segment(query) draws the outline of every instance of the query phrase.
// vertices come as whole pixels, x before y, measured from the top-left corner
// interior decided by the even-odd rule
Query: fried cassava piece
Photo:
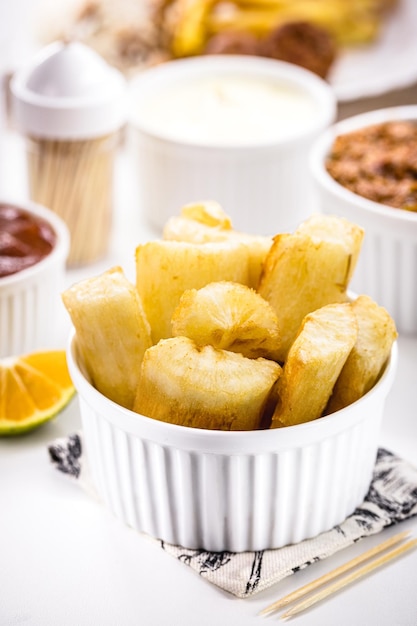
[[[397,331],[393,320],[386,310],[366,295],[361,295],[351,304],[358,326],[358,337],[337,380],[325,412],[332,413],[345,407],[360,398],[372,388],[377,381],[386,363],[397,335]]]
[[[245,285],[226,281],[210,283],[198,290],[185,290],[172,316],[172,331],[174,336],[185,336],[191,338],[199,345],[210,345],[222,349],[240,353],[249,358],[265,357],[276,361],[280,342],[279,324],[275,313],[270,304],[255,291]]]
[[[274,242],[266,258],[258,291],[273,307],[277,315],[282,337],[280,359],[283,363],[305,315],[328,304],[347,301],[347,291],[360,251],[364,233],[363,229],[342,218],[323,215],[315,215],[305,221],[293,234],[279,234],[274,238]]]
[[[136,392],[141,362],[146,349],[151,346],[150,327],[145,315],[139,296],[135,288],[125,276],[120,267],[113,267],[99,276],[81,281],[68,289],[62,295],[64,304],[69,313],[76,331],[77,345],[83,359],[92,383],[100,392],[115,402],[127,408],[132,408]]]
[[[177,337],[159,341],[158,344],[148,349],[143,359],[137,396],[134,405],[134,411],[159,420],[190,427],[224,430],[251,430],[259,428],[265,410],[274,385],[282,371],[278,363],[262,358],[249,359],[238,353],[217,349],[210,345],[198,346],[190,339],[185,337]]]
[[[211,201],[188,204],[181,208],[180,215],[171,217],[167,222],[163,230],[163,240],[186,241],[193,243],[203,243],[219,241],[235,241],[245,244],[248,250],[249,258],[249,277],[248,286],[255,288],[258,287],[263,266],[266,256],[273,242],[272,237],[249,234],[235,230],[232,226],[231,220],[218,203]]]
[[[278,402],[272,418],[272,427],[288,426],[314,420],[321,416],[327,404],[337,379],[355,343],[358,332],[356,318],[350,303],[326,305],[307,315],[304,319],[295,340],[290,349],[283,369],[283,373],[277,384]]]
[[[243,243],[235,241],[196,243],[177,241],[154,240],[138,246],[136,250],[136,285],[148,320],[151,326],[153,343],[157,343],[159,339],[172,337],[171,322],[172,313],[178,304],[181,296],[186,289],[197,289],[211,282],[225,280],[249,285],[249,250]]]

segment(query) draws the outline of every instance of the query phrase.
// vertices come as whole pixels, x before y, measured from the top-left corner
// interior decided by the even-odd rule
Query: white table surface
[[[365,539],[347,550],[297,573],[271,588],[248,599],[239,600],[211,585],[192,570],[162,551],[154,541],[126,527],[76,484],[53,469],[48,460],[47,445],[56,438],[76,431],[81,427],[76,398],[55,421],[24,437],[0,440],[0,625],[55,626],[197,626],[249,625],[261,624],[263,620],[278,621],[278,616],[262,618],[256,614],[272,601],[335,567],[381,541],[381,535]],[[296,618],[298,624],[313,626],[417,626],[417,551],[407,554]],[[394,385],[386,406],[380,444],[417,464],[417,339],[399,337],[399,365]],[[68,285],[85,276],[92,276],[116,264],[122,264],[128,275],[133,273],[135,245],[159,234],[145,228],[135,203],[134,178],[125,154],[118,163],[117,198],[113,240],[109,255],[99,263],[67,274]],[[26,197],[21,141],[12,133],[4,131],[0,138],[0,192],[18,200]],[[62,310],[62,348],[65,344],[70,321]],[[417,535],[417,517],[402,523],[401,527]],[[384,530],[383,536],[388,537],[400,529],[396,527]]]

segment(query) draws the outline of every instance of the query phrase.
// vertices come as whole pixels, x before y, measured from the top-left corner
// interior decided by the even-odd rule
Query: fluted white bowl
[[[33,265],[14,274],[0,278],[0,358],[27,353],[38,350],[56,348],[59,337],[59,321],[61,302],[61,295],[64,285],[66,261],[69,249],[69,235],[67,227],[60,217],[44,206],[31,202],[18,202],[0,197],[0,204],[9,204],[45,221],[51,226],[56,236],[55,244],[51,252],[41,260]]]
[[[145,71],[132,79],[130,85],[129,144],[135,174],[138,184],[138,207],[150,224],[160,230],[171,216],[177,215],[180,207],[192,201],[214,200],[220,203],[231,218],[235,228],[252,234],[274,235],[278,232],[292,230],[311,213],[315,206],[311,177],[308,166],[308,150],[317,136],[334,121],[336,112],[336,99],[333,91],[325,81],[311,72],[292,64],[265,58],[234,55],[213,55],[171,61]],[[150,98],[173,86],[192,83],[202,78],[214,79],[229,76],[267,81],[274,85],[304,93],[314,104],[316,110],[307,124],[297,123],[291,133],[281,139],[260,139],[256,142],[190,141],[188,136],[178,136],[177,126],[173,137],[165,130],[151,127],[143,113],[143,105]],[[242,123],[241,136],[245,138],[245,127]],[[277,123],[283,121],[277,112]],[[271,138],[274,133],[271,122]]]
[[[326,169],[325,162],[335,138],[339,135],[384,122],[399,120],[410,120],[417,123],[417,106],[403,106],[377,110],[355,116],[344,120],[327,129],[315,142],[310,154],[310,166],[319,198],[319,208],[323,213],[340,215],[361,226],[366,230],[362,249],[354,275],[350,286],[354,292],[367,294],[387,309],[395,321],[398,331],[404,334],[417,335],[417,213],[387,206],[367,199],[349,190],[333,179]]]
[[[380,381],[364,397],[345,409],[308,423],[274,430],[230,432],[189,428],[154,420],[121,407],[98,392],[90,383],[77,348],[76,335],[72,332],[68,346],[69,371],[79,396],[84,442],[94,485],[100,497],[115,515],[131,527],[165,541],[185,547],[217,551],[240,551],[268,549],[298,542],[327,530],[340,523],[361,503],[368,490],[376,457],[380,427],[385,401],[393,381],[397,358],[396,343]]]

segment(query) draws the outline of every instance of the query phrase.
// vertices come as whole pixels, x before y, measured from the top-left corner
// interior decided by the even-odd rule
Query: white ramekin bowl
[[[47,222],[52,228],[56,236],[55,244],[51,252],[41,260],[33,265],[14,274],[0,278],[0,358],[27,353],[37,350],[53,348],[57,347],[61,303],[60,294],[64,286],[66,260],[69,248],[69,234],[66,225],[56,214],[41,205],[30,202],[18,202],[1,197],[0,203],[13,206]]]
[[[115,515],[133,528],[165,541],[185,547],[219,551],[242,551],[275,548],[315,536],[341,522],[361,503],[369,487],[377,451],[380,427],[386,397],[392,384],[396,368],[397,348],[395,343],[388,365],[378,383],[361,399],[341,411],[308,423],[281,429],[245,432],[229,432],[188,428],[151,419],[123,408],[104,397],[88,382],[77,348],[76,335],[72,332],[67,353],[70,374],[78,392],[86,452],[94,485],[100,497]]]
[[[319,196],[319,209],[324,213],[340,215],[361,226],[366,230],[363,246],[351,285],[352,290],[357,293],[365,293],[387,309],[395,320],[398,331],[404,334],[417,335],[417,213],[387,206],[364,198],[347,189],[333,179],[326,169],[325,162],[336,136],[384,122],[399,120],[411,120],[417,122],[417,105],[376,110],[346,119],[327,129],[316,141],[310,153],[310,166]]]
[[[129,145],[134,162],[138,189],[139,207],[150,224],[160,230],[171,216],[178,214],[179,208],[190,201],[215,200],[220,203],[231,218],[235,229],[255,234],[273,235],[280,231],[291,231],[315,209],[311,177],[308,165],[308,151],[315,138],[334,121],[336,110],[335,96],[328,84],[313,73],[292,64],[259,57],[220,55],[193,58],[171,61],[150,69],[133,78],[130,84]],[[193,82],[202,78],[215,78],[225,76],[266,80],[285,89],[298,89],[314,101],[317,109],[306,127],[298,126],[287,138],[247,143],[202,142],[170,138],[166,131],[151,130],[143,114],[144,103],[164,89]]]

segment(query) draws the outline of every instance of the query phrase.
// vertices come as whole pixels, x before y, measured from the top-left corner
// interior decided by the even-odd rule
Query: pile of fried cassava
[[[383,371],[397,335],[394,322],[386,310],[366,295],[350,298],[347,290],[361,249],[364,232],[359,226],[339,217],[314,214],[291,233],[281,233],[272,238],[241,233],[233,229],[229,218],[216,202],[187,205],[166,223],[162,238],[139,245],[136,249],[136,285],[131,282],[120,267],[113,267],[100,275],[77,283],[63,293],[63,300],[75,328],[77,348],[92,384],[112,401],[147,417],[190,427],[227,430],[244,430],[285,427],[317,419],[353,403],[373,387]]]

